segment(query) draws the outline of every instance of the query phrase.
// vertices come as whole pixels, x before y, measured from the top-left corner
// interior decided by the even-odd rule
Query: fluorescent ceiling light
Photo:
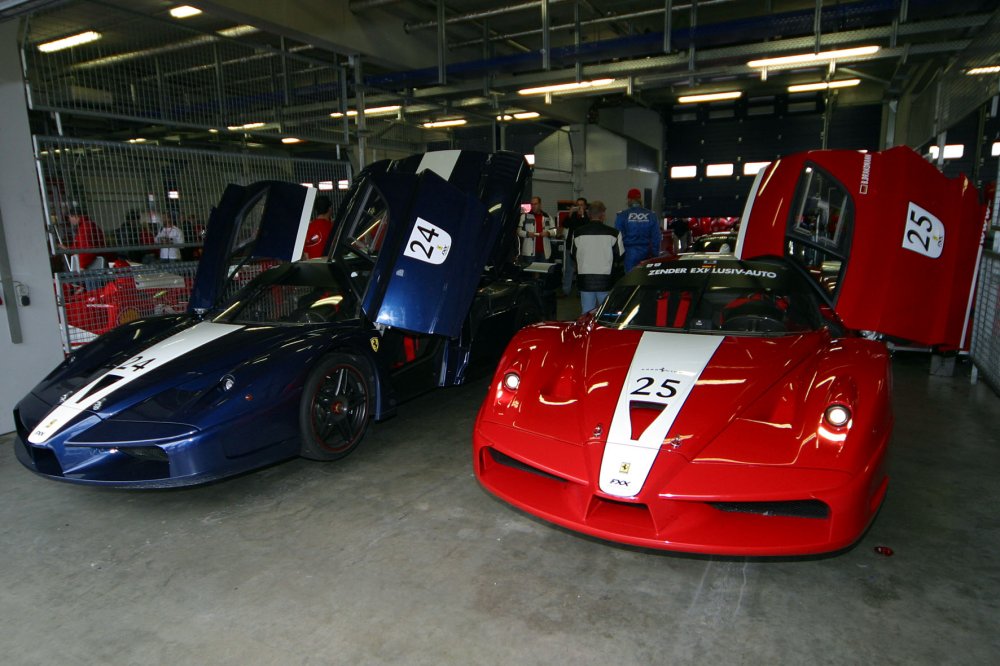
[[[826,82],[819,82],[804,84],[790,85],[787,89],[789,93],[805,92],[839,88],[852,87],[860,84],[860,79],[845,79],[841,80]]]
[[[284,144],[294,144],[301,143],[302,139],[294,137],[285,137],[280,140]]]
[[[724,100],[738,99],[743,95],[742,91],[726,91],[726,92],[686,95],[678,97],[678,103],[683,104],[706,102]]]
[[[399,105],[392,105],[388,106],[366,108],[364,112],[366,116],[387,114],[397,112],[402,107]],[[353,117],[359,115],[356,109],[350,109],[345,112],[347,113],[337,112],[330,113],[330,117],[339,118],[346,116]]]
[[[827,51],[817,53],[801,54],[748,61],[747,66],[755,68],[764,68],[790,65],[820,63],[839,59],[860,57],[873,54],[880,50],[878,45]]]
[[[588,89],[608,86],[614,83],[616,80],[611,78],[571,83],[555,84],[531,88],[520,89],[517,94],[524,95],[529,95],[553,93],[570,92]]]
[[[242,125],[228,126],[227,129],[231,131],[241,130],[248,129],[256,129],[264,127],[266,123],[262,122],[250,122]]]
[[[94,31],[86,31],[81,33],[53,41],[40,44],[37,47],[39,51],[46,53],[54,52],[70,48],[95,41],[102,37],[101,33]]]
[[[320,181],[318,184],[318,189],[322,191],[326,191],[333,190],[334,186],[332,181]]]
[[[316,187],[310,182],[302,182],[301,185],[305,187]]]
[[[128,139],[127,142],[133,144],[146,142],[147,140],[148,139],[144,138],[139,137],[141,138],[136,138]]]
[[[722,164],[710,164],[706,166],[706,176],[711,177],[725,177],[732,176],[734,172],[734,165],[731,163],[726,163]]]
[[[1000,141],[993,143],[991,149],[991,156],[1000,156]]]
[[[168,199],[176,200],[180,199],[180,195],[179,191],[175,190],[171,190],[167,192]]]
[[[743,166],[743,175],[755,175],[762,169],[770,165],[771,161],[764,161],[760,162],[746,162]]]
[[[201,14],[202,10],[192,6],[186,5],[181,5],[168,10],[171,16],[178,19],[182,19]]]
[[[350,187],[350,181],[346,179],[342,179],[337,181],[337,186],[339,190],[348,190]]]
[[[964,153],[964,144],[949,144],[944,146],[944,150],[943,159],[957,159],[963,157]],[[939,149],[937,145],[932,145],[929,149],[930,156],[934,159],[938,159]]]
[[[427,129],[451,127],[463,125],[467,124],[467,120],[463,118],[458,118],[424,123],[422,127]]]
[[[255,33],[259,31],[256,27],[248,25],[238,25],[228,28],[218,30],[216,34],[226,37],[232,38]]]
[[[498,121],[508,122],[514,120],[523,120],[532,119],[540,117],[539,112],[518,112],[511,114],[506,114],[495,116]]]
[[[525,160],[528,164],[533,166],[535,164],[536,158],[535,154],[524,154]]]
[[[1000,65],[995,65],[991,66],[986,66],[973,68],[966,71],[966,75],[978,75],[1000,73]]]
[[[670,179],[684,179],[695,178],[697,175],[697,166],[693,165],[687,165],[683,166],[673,166],[670,170]]]

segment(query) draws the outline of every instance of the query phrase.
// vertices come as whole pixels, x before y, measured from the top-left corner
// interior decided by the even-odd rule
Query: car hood
[[[263,359],[297,350],[299,363],[267,363],[267,372],[274,375],[271,384],[304,369],[309,356],[323,352],[318,329],[323,328],[323,340],[329,341],[329,327],[244,325],[201,322],[162,338],[152,344],[139,345],[128,355],[118,354],[116,362],[105,365],[84,378],[66,373],[38,386],[33,392],[41,401],[54,406],[32,429],[28,439],[32,444],[43,444],[53,437],[76,429],[78,424],[113,418],[172,391],[176,394],[144,410],[142,418],[176,420],[197,412],[195,403],[208,392],[218,389],[223,376],[232,376],[234,388],[244,388],[262,374]]]
[[[688,460],[742,461],[763,464],[792,464],[799,454],[801,433],[808,427],[805,402],[816,399],[814,390],[820,378],[818,366],[831,339],[826,330],[778,337],[742,337],[609,329],[589,322],[563,326],[538,326],[533,329],[538,338],[552,338],[555,332],[559,341],[532,339],[530,334],[519,336],[517,348],[500,363],[521,370],[522,383],[517,393],[525,402],[517,404],[509,422],[516,427],[551,436],[559,422],[558,437],[570,443],[605,443],[659,451],[666,440],[670,449]],[[761,428],[773,435],[766,450],[748,440],[720,436],[726,429]]]

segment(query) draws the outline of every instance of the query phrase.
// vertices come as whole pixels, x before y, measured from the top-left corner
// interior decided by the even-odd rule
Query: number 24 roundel
[[[418,216],[412,229],[403,252],[404,256],[410,257],[431,264],[442,264],[449,254],[452,243],[450,233]]]

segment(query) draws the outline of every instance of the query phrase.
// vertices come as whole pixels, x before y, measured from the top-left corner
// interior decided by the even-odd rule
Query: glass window
[[[802,264],[828,294],[835,296],[842,277],[849,251],[853,220],[853,203],[846,189],[834,178],[815,166],[807,165],[801,174],[792,206],[786,243],[786,255]]]
[[[354,223],[347,236],[351,248],[356,252],[370,259],[374,260],[378,255],[385,237],[389,221],[389,212],[386,202],[376,189],[372,186],[363,205],[358,208]]]
[[[750,264],[735,264],[714,269],[712,273],[696,275],[681,273],[639,283],[619,284],[611,292],[598,316],[598,323],[609,327],[651,330],[674,330],[716,332],[728,335],[777,335],[814,330],[822,324],[822,319],[808,284],[801,278],[797,280],[785,274]],[[759,271],[764,275],[758,277],[727,273],[726,270]]]

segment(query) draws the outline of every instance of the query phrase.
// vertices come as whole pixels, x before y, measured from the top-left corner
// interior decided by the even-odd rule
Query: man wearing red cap
[[[628,207],[616,214],[615,226],[621,234],[624,244],[624,266],[626,273],[642,260],[656,256],[659,250],[661,239],[661,233],[659,221],[657,215],[641,205],[642,193],[636,188],[632,188],[627,192]]]

